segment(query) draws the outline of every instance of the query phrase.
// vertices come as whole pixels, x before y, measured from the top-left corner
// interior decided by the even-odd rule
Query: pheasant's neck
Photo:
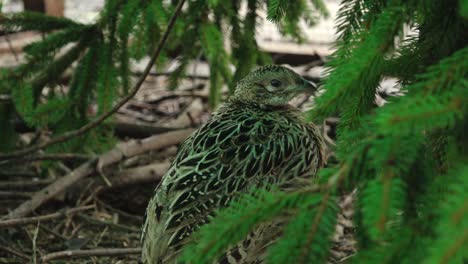
[[[241,111],[247,113],[249,112],[262,115],[269,116],[267,115],[282,116],[291,119],[303,119],[301,111],[297,108],[291,105],[272,106],[272,105],[259,104],[250,102],[247,103],[242,101],[234,100],[230,100],[221,106],[217,113],[227,112],[234,111]]]

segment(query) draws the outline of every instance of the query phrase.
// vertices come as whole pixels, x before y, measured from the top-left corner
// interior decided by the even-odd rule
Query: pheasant
[[[254,187],[303,185],[304,181],[314,176],[323,163],[323,141],[316,127],[303,121],[300,111],[288,103],[301,92],[315,92],[316,87],[287,67],[275,65],[268,65],[257,69],[238,82],[235,92],[211,119],[187,138],[181,146],[171,166],[156,189],[153,197],[148,206],[142,234],[143,249],[142,258],[144,264],[167,264],[176,263],[181,250],[191,239],[191,234],[207,222],[217,209],[228,206],[231,201]],[[253,243],[242,243],[243,245],[228,251],[219,263],[261,263],[261,256],[252,256],[258,250],[248,249]],[[265,236],[261,240],[268,244],[269,237]],[[272,232],[257,230],[258,234]]]

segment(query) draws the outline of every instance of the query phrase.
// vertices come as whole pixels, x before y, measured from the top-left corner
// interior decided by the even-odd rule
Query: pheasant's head
[[[257,69],[246,76],[237,84],[236,90],[231,98],[243,102],[251,102],[262,105],[278,106],[287,105],[289,101],[301,93],[312,93],[316,91],[316,86],[305,79],[290,69],[282,66],[274,65],[268,65]]]

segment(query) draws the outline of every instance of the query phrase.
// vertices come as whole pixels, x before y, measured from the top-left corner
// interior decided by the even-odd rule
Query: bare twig
[[[208,80],[209,78],[209,76],[205,76],[197,74],[185,74],[181,76],[182,78],[193,79],[197,79]],[[172,70],[171,72],[150,72],[149,75],[152,76],[158,77],[159,76],[169,76],[173,74]],[[133,72],[133,75],[140,76],[144,73],[136,71],[137,72]]]
[[[112,221],[107,221],[95,218],[92,217],[85,214],[82,214],[80,213],[76,215],[78,216],[78,217],[86,221],[91,224],[94,224],[108,226],[112,228],[119,229],[128,232],[140,233],[141,231],[140,229],[131,227],[126,225],[116,223],[110,222]]]
[[[55,153],[53,154],[42,154],[27,156],[21,158],[13,161],[12,160],[8,160],[0,161],[0,165],[3,165],[9,163],[28,162],[46,160],[55,160],[59,161],[74,160],[87,160],[91,158],[91,156],[82,154],[70,153]]]
[[[75,257],[80,257],[103,256],[117,256],[135,254],[141,254],[141,248],[100,248],[102,249],[82,250],[69,250],[56,252],[45,255],[41,258],[41,263],[45,263],[51,260],[68,258]]]
[[[17,53],[13,46],[9,37],[8,34],[5,34],[4,36],[10,50],[14,57],[16,62],[20,61],[19,60],[19,58]]]
[[[174,145],[178,144],[184,140],[189,135],[193,132],[193,129],[185,129],[158,135],[141,140],[127,142],[123,144],[119,144],[113,149],[103,154],[99,158],[95,158],[83,164],[63,177],[60,178],[48,186],[34,194],[31,199],[23,203],[9,214],[5,217],[12,218],[24,217],[56,195],[64,191],[78,181],[97,171],[96,170],[95,164],[98,159],[97,169],[101,171],[105,167],[126,158],[130,157],[152,150],[157,150]]]
[[[39,222],[43,222],[51,220],[72,214],[82,211],[92,209],[94,208],[94,205],[87,205],[89,206],[78,207],[50,214],[32,217],[19,218],[0,221],[0,228],[10,227],[15,226],[21,225],[36,224]]]
[[[41,224],[40,229],[48,233],[53,235],[54,236],[59,238],[64,241],[66,241],[70,239],[66,237],[51,229],[50,229],[44,225],[42,225]]]
[[[29,179],[30,180],[18,181],[0,181],[0,189],[9,190],[21,189],[22,190],[29,189],[33,189],[38,187],[42,187],[51,183],[53,181],[51,180],[41,180],[33,181]]]
[[[140,223],[143,221],[143,217],[139,215],[135,215],[121,210],[113,207],[110,205],[104,202],[97,197],[94,198],[96,199],[94,199],[99,206],[100,207],[102,207],[108,210],[117,213],[120,217],[120,215],[126,218],[136,221]]]
[[[35,264],[37,264],[37,239],[39,231],[40,221],[38,221],[37,224],[32,241],[32,262]]]
[[[52,139],[31,147],[9,153],[0,153],[0,160],[17,158],[47,147],[51,145],[63,142],[75,137],[82,135],[98,125],[117,111],[137,93],[159,56],[161,51],[163,48],[174,25],[177,17],[185,1],[186,0],[180,0],[168,24],[167,28],[151,58],[142,74],[128,94],[115,104],[114,107],[91,122],[76,130],[70,131]]]
[[[31,193],[24,192],[8,191],[0,191],[0,198],[4,199],[7,198],[26,198],[26,199],[31,197],[32,196]]]
[[[94,165],[97,159],[93,159],[83,164],[64,177],[60,178],[53,183],[33,195],[31,199],[23,203],[9,214],[6,217],[10,219],[14,218],[23,217],[29,214],[34,210],[47,201],[59,193],[63,191],[77,181],[91,174],[94,170]]]
[[[4,246],[0,245],[0,251],[8,252],[9,253],[16,256],[26,260],[28,261],[30,260],[29,256],[25,254],[11,248]]]

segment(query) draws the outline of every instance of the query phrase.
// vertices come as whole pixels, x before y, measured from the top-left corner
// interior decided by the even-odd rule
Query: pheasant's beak
[[[298,91],[302,93],[313,94],[317,91],[317,85],[311,82],[310,82],[304,78],[300,78],[300,79],[297,89],[298,87]]]

